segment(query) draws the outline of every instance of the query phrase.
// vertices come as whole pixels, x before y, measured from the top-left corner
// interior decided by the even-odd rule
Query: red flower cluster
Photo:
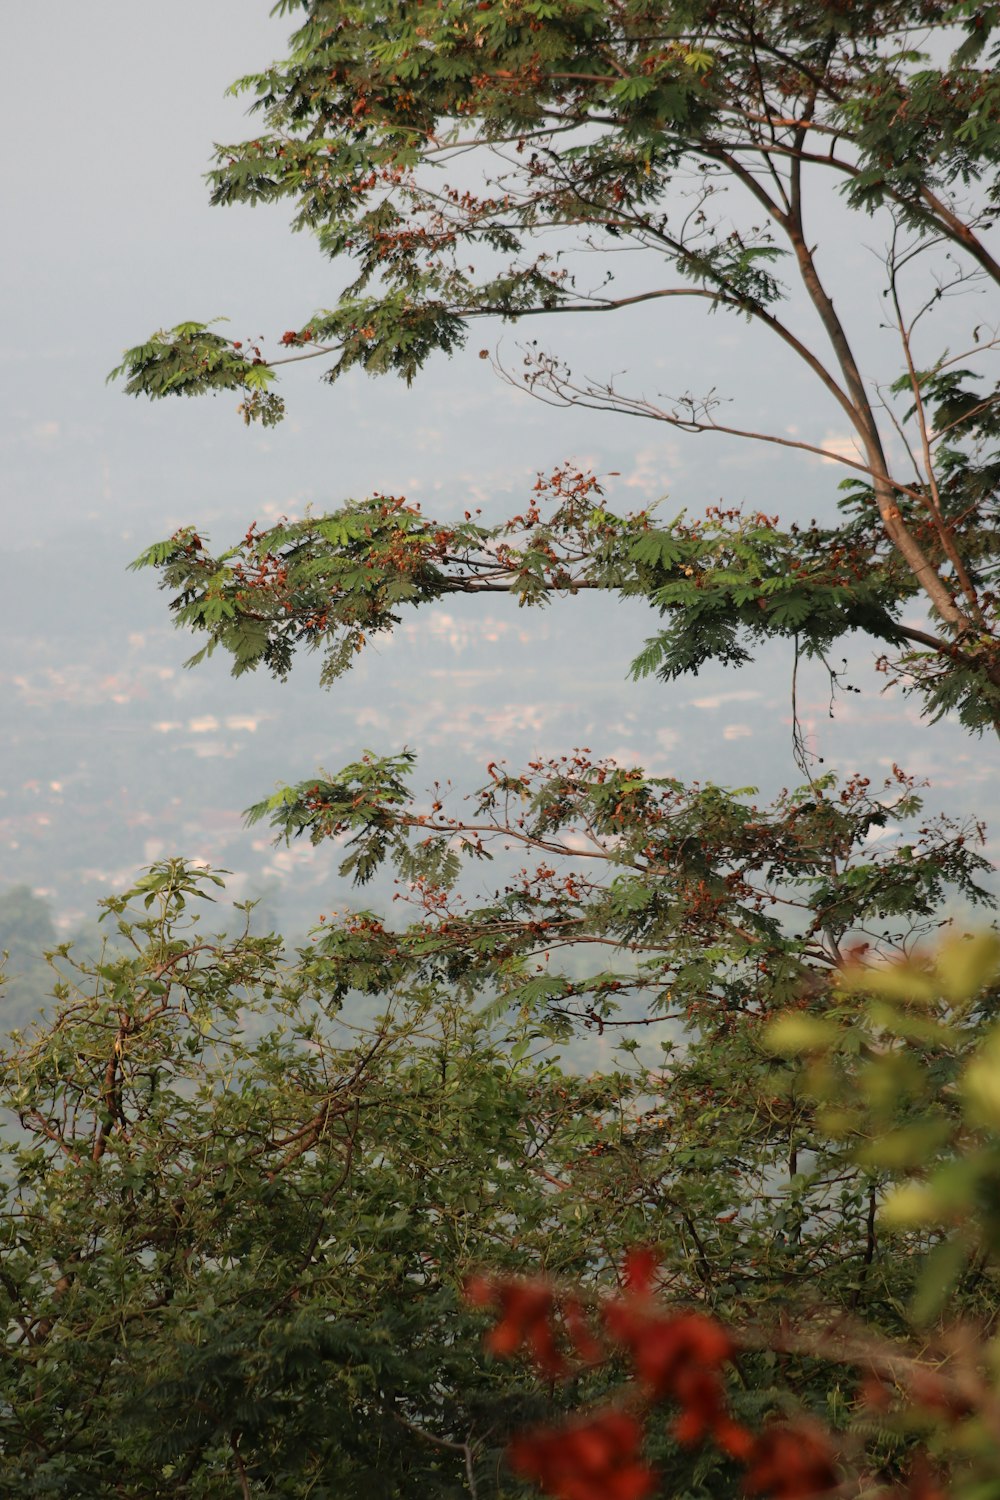
[[[513,1471],[537,1484],[544,1492],[561,1500],[638,1500],[649,1494],[656,1482],[657,1474],[640,1460],[644,1428],[636,1417],[624,1412],[608,1410],[558,1430],[545,1430],[517,1437],[511,1444],[507,1455]]]
[[[720,1370],[734,1354],[733,1344],[722,1326],[697,1312],[670,1317],[648,1309],[631,1298],[610,1302],[604,1308],[604,1322],[609,1335],[629,1352],[635,1372],[654,1400],[670,1398],[682,1407],[673,1429],[677,1440],[690,1445],[711,1436],[722,1450],[737,1458],[746,1458],[752,1446],[752,1436],[728,1416]]]
[[[671,1428],[676,1441],[687,1446],[707,1440],[744,1468],[743,1494],[773,1500],[817,1500],[836,1491],[841,1482],[835,1442],[829,1430],[815,1421],[771,1422],[755,1435],[729,1414],[723,1380],[724,1366],[735,1357],[736,1342],[723,1326],[699,1311],[671,1312],[656,1300],[657,1256],[650,1249],[631,1250],[622,1269],[623,1290],[591,1308],[547,1282],[475,1278],[466,1286],[466,1298],[475,1306],[497,1309],[498,1321],[485,1342],[498,1357],[525,1352],[549,1379],[565,1378],[622,1350],[635,1376],[618,1401],[580,1414],[563,1425],[518,1435],[507,1448],[510,1467],[555,1500],[643,1500],[657,1487],[658,1475],[643,1459],[642,1448],[652,1408],[667,1399],[680,1408]],[[911,1396],[917,1408],[953,1423],[967,1418],[975,1401],[939,1370],[916,1368],[910,1375]],[[933,1469],[921,1449],[904,1484],[878,1492],[883,1500],[948,1500],[947,1479]],[[889,1410],[893,1400],[893,1382],[878,1370],[870,1367],[861,1384],[861,1401],[879,1411]]]
[[[559,1346],[557,1316],[562,1311],[561,1330],[581,1361],[592,1365],[605,1356],[609,1345],[628,1353],[640,1389],[630,1411],[606,1407],[562,1427],[517,1436],[507,1452],[511,1467],[557,1500],[640,1500],[656,1485],[656,1473],[640,1458],[644,1429],[640,1414],[665,1398],[680,1406],[672,1430],[677,1441],[688,1446],[709,1439],[724,1453],[746,1465],[745,1491],[782,1500],[812,1500],[838,1484],[835,1457],[828,1435],[816,1425],[771,1425],[756,1437],[728,1413],[722,1371],[735,1352],[733,1340],[722,1326],[700,1312],[668,1313],[652,1300],[657,1263],[653,1252],[640,1248],[625,1258],[623,1295],[605,1300],[599,1310],[605,1345],[592,1333],[579,1300],[559,1297],[548,1283],[473,1279],[465,1294],[475,1306],[497,1308],[501,1316],[485,1342],[492,1353],[506,1357],[525,1350],[549,1379],[567,1376],[574,1368]]]
[[[568,1374],[568,1363],[557,1348],[551,1319],[556,1307],[556,1300],[552,1289],[542,1282],[495,1282],[479,1276],[470,1280],[465,1287],[466,1299],[475,1306],[498,1306],[501,1319],[486,1337],[486,1348],[498,1357],[509,1357],[524,1349],[532,1356],[542,1373],[554,1379]]]

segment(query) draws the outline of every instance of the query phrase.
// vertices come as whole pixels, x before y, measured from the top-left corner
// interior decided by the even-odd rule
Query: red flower
[[[714,1441],[723,1452],[739,1461],[746,1462],[753,1451],[755,1440],[751,1432],[728,1416],[723,1415],[714,1422],[712,1433]]]
[[[633,1415],[612,1410],[596,1414],[585,1421],[560,1429],[548,1429],[515,1438],[508,1449],[508,1460],[514,1471],[537,1484],[543,1491],[559,1500],[642,1500],[656,1484],[656,1473],[641,1461],[642,1426]]]
[[[676,1439],[687,1446],[711,1436],[731,1456],[745,1456],[750,1446],[749,1435],[728,1416],[720,1369],[735,1351],[727,1331],[711,1319],[697,1312],[665,1317],[637,1304],[635,1298],[627,1297],[607,1304],[603,1313],[608,1334],[629,1351],[637,1377],[647,1387],[652,1399],[672,1398],[682,1409],[672,1428]]]
[[[641,1296],[648,1295],[652,1292],[653,1279],[658,1266],[658,1255],[649,1247],[635,1247],[626,1253],[623,1268],[623,1274],[626,1287],[632,1295]]]
[[[696,1371],[717,1371],[734,1353],[731,1339],[720,1325],[698,1313],[664,1316],[642,1310],[623,1300],[608,1303],[604,1310],[605,1325],[610,1335],[629,1350],[638,1376],[657,1397],[671,1396],[682,1400],[681,1389]]]
[[[556,1345],[552,1319],[555,1307],[555,1299],[551,1288],[542,1282],[491,1282],[477,1276],[466,1283],[465,1294],[468,1301],[478,1306],[499,1305],[501,1316],[497,1325],[486,1335],[486,1348],[497,1357],[510,1357],[526,1347],[542,1372],[551,1378],[558,1378],[567,1372],[567,1363]]]
[[[749,1493],[771,1495],[777,1500],[805,1500],[825,1493],[837,1485],[838,1478],[834,1456],[827,1435],[819,1428],[803,1423],[795,1426],[771,1426],[758,1436],[751,1451],[745,1487]]]

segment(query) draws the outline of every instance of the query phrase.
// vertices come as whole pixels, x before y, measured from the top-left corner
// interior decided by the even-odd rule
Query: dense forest
[[[985,762],[999,734],[997,285],[998,8],[974,3],[665,0],[280,0],[293,31],[286,58],[238,81],[257,134],[217,148],[209,185],[215,205],[285,204],[331,264],[331,307],[295,310],[271,343],[191,319],[129,347],[111,378],[136,397],[234,395],[248,430],[284,420],[286,387],[312,370],[334,386],[351,369],[416,382],[434,358],[477,356],[538,401],[656,424],[653,432],[812,454],[818,491],[789,519],[721,499],[697,515],[622,505],[612,476],[575,461],[543,468],[514,514],[475,504],[443,520],[380,488],[374,453],[370,494],[214,541],[196,517],[140,553],[196,653],[283,680],[314,656],[329,691],[409,617],[455,597],[533,612],[590,593],[610,612],[638,602],[650,611],[630,671],[668,685],[778,646],[789,663],[790,784],[773,798],[742,785],[683,780],[574,745],[516,766],[491,758],[473,788],[419,770],[414,749],[357,750],[341,769],[298,764],[290,721],[284,782],[244,812],[281,845],[333,846],[351,895],[280,936],[264,903],[226,900],[226,873],[184,856],[158,859],[65,941],[30,886],[0,894],[3,1152],[0,1281],[8,1353],[0,1377],[0,1482],[22,1496],[486,1497],[627,1500],[649,1497],[1000,1496],[1000,937],[983,822],[927,812],[923,785],[899,765],[828,767],[802,730],[796,693],[800,662],[828,675],[832,713],[855,690],[836,652],[859,639],[920,720],[959,723]],[[768,425],[747,425],[723,364],[711,391],[650,394],[604,344],[638,305],[667,341],[680,302],[777,347],[790,382],[814,383],[816,431],[788,428],[780,383],[767,391]],[[876,249],[873,301],[837,277],[846,239]],[[597,331],[586,369],[560,350],[561,327],[587,319]],[[895,361],[890,378],[866,357],[873,320]],[[510,323],[520,341],[515,365],[496,331]]]

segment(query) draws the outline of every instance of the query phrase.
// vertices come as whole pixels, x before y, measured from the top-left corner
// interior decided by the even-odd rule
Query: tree
[[[285,332],[278,360],[197,323],[184,324],[126,352],[119,370],[129,391],[155,397],[238,388],[246,419],[278,420],[277,365],[325,357],[330,381],[354,366],[413,378],[432,352],[460,348],[474,319],[606,314],[641,301],[668,326],[674,298],[694,298],[773,337],[808,371],[829,411],[850,426],[854,455],[785,433],[779,397],[770,431],[754,431],[727,417],[716,393],[647,399],[607,381],[588,381],[532,340],[519,381],[544,399],[651,418],[688,432],[713,432],[820,453],[847,469],[842,521],[829,527],[781,528],[774,518],[717,515],[692,555],[688,522],[657,529],[660,567],[637,585],[672,623],[640,659],[640,670],[691,671],[707,656],[746,660],[748,638],[784,634],[818,655],[843,633],[860,629],[878,641],[884,669],[901,674],[934,717],[955,709],[972,729],[1000,726],[1000,678],[995,587],[998,394],[988,375],[998,331],[968,292],[994,289],[1000,270],[988,242],[998,209],[994,174],[1000,149],[994,8],[963,3],[769,4],[765,12],[744,0],[573,0],[569,5],[489,0],[476,6],[292,0],[276,9],[300,20],[289,59],[237,83],[263,119],[254,139],[219,149],[211,180],[216,204],[291,202],[295,227],[308,229],[338,266],[353,261],[357,274],[333,305]],[[836,248],[813,241],[820,199],[845,207],[855,239],[883,238],[886,263],[879,308],[834,306],[830,265]],[[880,385],[862,368],[860,332],[875,316],[885,320],[898,341],[898,378]],[[441,553],[436,588],[483,589],[482,562],[461,536],[457,559]],[[312,548],[334,568],[352,549],[338,531],[310,535]],[[308,592],[286,625],[314,636],[323,629]],[[567,587],[567,577],[539,567],[536,593]],[[253,638],[257,619],[237,603],[236,614]],[[492,567],[489,587],[505,587],[502,569]],[[403,570],[408,599],[421,586]],[[588,586],[620,587],[610,573]],[[914,601],[929,623],[909,619]]]
[[[984,1334],[973,1325],[925,1334],[920,1353],[856,1324],[815,1325],[799,1317],[776,1328],[728,1330],[701,1311],[679,1311],[655,1297],[659,1259],[646,1247],[626,1256],[621,1288],[596,1299],[543,1279],[475,1278],[466,1298],[500,1318],[488,1337],[490,1348],[506,1357],[523,1353],[561,1380],[606,1363],[613,1350],[625,1355],[631,1378],[615,1394],[560,1424],[517,1435],[507,1452],[511,1466],[558,1500],[603,1500],[608,1494],[637,1500],[657,1489],[660,1476],[648,1460],[658,1405],[674,1406],[671,1431],[682,1447],[706,1442],[743,1470],[742,1492],[795,1498],[838,1493],[975,1496],[996,1491],[1000,1390],[992,1326]],[[789,1081],[822,1105],[816,1122],[832,1149],[825,1168],[831,1186],[849,1162],[927,1171],[890,1191],[880,1207],[883,1227],[945,1231],[924,1260],[911,1313],[925,1328],[963,1278],[995,1284],[998,1275],[997,1152],[1000,1105],[996,1069],[1000,1039],[991,992],[1000,971],[1000,943],[995,933],[943,943],[933,957],[880,968],[846,966],[839,977],[839,1007],[823,1020],[790,1010],[767,1029],[765,1045],[806,1062]],[[725,1372],[739,1354],[760,1350],[839,1364],[863,1376],[852,1416],[839,1430],[779,1409],[761,1426],[735,1417]],[[925,1443],[904,1459],[899,1438],[917,1433]],[[898,1480],[890,1491],[876,1487],[883,1481],[894,1467]]]
[[[839,1430],[856,1463],[863,1444],[884,1476],[904,1463],[914,1435],[906,1415],[876,1420],[844,1390],[844,1365],[877,1369],[891,1400],[898,1380],[940,1382],[932,1328],[942,1312],[989,1318],[995,1304],[996,950],[957,943],[939,972],[863,969],[831,1018],[836,976],[823,945],[900,907],[901,940],[949,879],[972,894],[979,858],[944,830],[913,849],[862,857],[878,805],[861,785],[770,817],[712,788],[696,795],[602,765],[545,768],[523,836],[550,859],[486,909],[469,911],[430,873],[457,836],[483,854],[490,829],[447,823],[422,848],[395,770],[372,761],[307,794],[317,831],[359,834],[348,857],[363,874],[379,841],[406,870],[422,911],[394,930],[364,910],[325,924],[289,962],[277,937],[212,935],[199,905],[222,877],[167,861],[104,907],[116,946],[92,961],[61,951],[54,1012],[2,1056],[0,1100],[20,1127],[5,1143],[0,1295],[9,1345],[0,1388],[0,1474],[11,1493],[207,1497],[227,1487],[245,1494],[524,1495],[498,1461],[510,1435],[590,1402],[605,1408],[619,1385],[617,1368],[587,1362],[564,1387],[560,1346],[533,1323],[534,1378],[482,1356],[460,1285],[479,1264],[508,1279],[543,1273],[591,1302],[632,1244],[658,1244],[660,1295],[737,1327],[743,1388],[730,1391],[733,1441],[769,1412],[801,1408]],[[675,1006],[695,1022],[656,1068],[628,1067],[587,1077],[557,1067],[543,1045],[574,1023],[628,1027]],[[676,1486],[709,1496],[735,1493],[737,1448],[701,1448],[689,1427],[652,1429],[651,1458]],[[553,843],[588,820],[612,880],[553,881]],[[551,960],[593,940],[612,963],[570,979]],[[813,894],[814,920],[798,933],[783,932],[770,910]],[[378,997],[382,1016],[360,1028],[338,1007],[354,995]],[[496,777],[481,797],[477,823],[525,787]],[[943,1423],[945,1455],[993,1420],[974,1400],[963,1436]],[[977,1361],[945,1376],[944,1393],[978,1391]],[[845,861],[834,875],[811,864],[819,837]],[[925,1357],[906,1346],[911,1292]],[[282,821],[301,816],[290,798],[269,810]],[[811,1494],[774,1481],[765,1493]],[[497,1034],[490,1014],[515,1015]]]
[[[479,1260],[581,1276],[598,1253],[538,1165],[557,1171],[614,1124],[634,1085],[625,1077],[588,1081],[511,1055],[457,996],[440,987],[380,987],[383,1016],[365,1031],[337,1019],[339,990],[375,987],[363,953],[332,959],[309,945],[286,964],[276,937],[242,935],[216,935],[206,926],[204,902],[222,878],[173,860],[155,867],[130,892],[103,903],[117,950],[78,964],[63,952],[54,1013],[3,1054],[0,1099],[19,1127],[2,1142],[4,1210],[0,1278],[6,1352],[0,1384],[0,1481],[9,1494],[215,1497],[221,1492],[306,1496],[455,1494],[496,1465],[503,1432],[542,1409],[538,1383],[503,1377],[479,1355],[473,1317],[461,1307],[461,1267]]]
[[[919,789],[897,768],[885,786],[815,774],[765,808],[753,794],[647,776],[578,751],[518,770],[494,763],[468,800],[412,790],[413,755],[373,756],[284,788],[248,812],[286,838],[336,839],[357,885],[390,868],[401,900],[390,915],[360,908],[321,919],[310,943],[283,959],[279,938],[209,933],[190,911],[220,878],[167,861],[105,907],[117,944],[93,961],[63,953],[57,1012],[3,1055],[0,1096],[21,1132],[8,1146],[0,1284],[10,1348],[0,1402],[4,1478],[15,1492],[156,1495],[526,1495],[520,1476],[552,1477],[551,1450],[523,1446],[514,1472],[498,1462],[508,1438],[527,1424],[612,1398],[618,1372],[593,1361],[562,1386],[563,1355],[547,1316],[501,1322],[492,1352],[510,1353],[519,1327],[541,1369],[527,1376],[482,1354],[459,1287],[478,1263],[510,1287],[539,1272],[610,1308],[626,1250],[656,1244],[657,1293],[704,1328],[731,1323],[744,1349],[731,1419],[742,1432],[789,1408],[842,1432],[859,1410],[841,1354],[809,1331],[856,1319],[866,1351],[952,1317],[992,1318],[995,1103],[989,1084],[998,991],[993,947],[959,996],[965,942],[937,967],[919,958],[881,978],[870,959],[907,957],[960,900],[988,901],[980,828],[920,818]],[[258,83],[270,133],[221,157],[218,198],[294,195],[329,251],[360,256],[361,280],[332,312],[284,336],[291,355],[414,373],[432,350],[456,347],[470,317],[613,309],[623,299],[577,292],[559,262],[515,260],[543,223],[662,245],[682,281],[648,296],[694,295],[796,339],[776,313],[771,242],[693,221],[676,241],[659,204],[673,174],[695,159],[779,207],[801,276],[826,306],[800,211],[804,173],[833,172],[858,206],[890,215],[916,246],[941,232],[985,274],[987,209],[959,218],[951,189],[991,163],[993,82],[975,69],[994,17],[958,7],[769,8],[766,37],[749,8],[586,5],[306,5],[291,61]],[[973,729],[996,721],[989,608],[992,398],[958,382],[944,468],[927,422],[955,368],[915,366],[909,383],[926,471],[906,486],[890,470],[876,412],[828,311],[833,364],[806,359],[860,434],[860,484],[843,527],[780,530],[773,518],[716,511],[700,523],[614,514],[592,475],[558,470],[508,523],[437,526],[393,496],[259,532],[217,555],[193,527],[148,550],[183,624],[233,654],[234,670],[289,671],[296,646],[323,648],[328,680],[403,609],[454,591],[511,591],[527,604],[585,587],[645,595],[668,619],[638,665],[670,676],[779,632],[820,653],[845,630],[863,628],[895,649],[934,713],[957,702]],[[191,323],[126,355],[128,386],[153,395],[241,387],[248,419],[280,416],[269,362]],[[697,1446],[706,1426],[653,1434],[671,1493],[730,1496],[740,1483],[734,1446]],[[449,198],[428,176],[453,124],[508,155],[519,187]],[[880,1484],[897,1478],[914,1433],[884,1421],[860,1435]],[[969,31],[948,75],[901,47],[916,24]],[[550,1052],[589,1037],[617,1039],[621,1065],[594,1074],[557,1065]],[[789,1497],[810,1492],[775,1463],[752,1470],[760,1491]],[[543,357],[528,377],[551,396],[575,395],[562,368]],[[927,632],[901,619],[921,589],[934,616]],[[694,402],[680,425],[718,425],[713,410]],[[618,1494],[646,1493],[646,1470],[633,1465]],[[886,1216],[895,1188],[909,1191],[910,1219]],[[482,275],[461,270],[480,241],[488,261]],[[852,958],[863,974],[848,998],[843,975]],[[351,1025],[360,998],[381,1018]],[[817,1459],[812,1493],[830,1479]]]
[[[494,776],[466,823],[411,813],[397,767],[371,761],[264,810],[286,827],[305,817],[316,835],[353,834],[348,861],[359,879],[379,857],[397,862],[418,902],[416,920],[391,927],[363,909],[328,922],[288,961],[278,937],[212,935],[199,906],[222,877],[166,861],[104,908],[115,944],[93,961],[60,951],[54,1012],[2,1056],[0,1100],[20,1127],[3,1145],[5,1204],[0,1289],[9,1349],[2,1376],[0,1473],[11,1493],[211,1497],[224,1485],[248,1494],[524,1494],[498,1463],[510,1434],[615,1391],[616,1369],[593,1367],[553,1390],[555,1343],[533,1379],[482,1356],[460,1285],[477,1266],[594,1289],[609,1285],[628,1245],[656,1241],[663,1294],[738,1325],[743,1352],[733,1420],[743,1425],[793,1400],[840,1429],[854,1410],[843,1392],[843,1361],[908,1332],[911,1291],[925,1320],[946,1311],[987,1317],[994,1300],[991,1189],[996,1153],[990,1062],[996,1019],[995,951],[977,957],[970,985],[959,942],[939,1017],[912,972],[886,982],[881,1006],[830,1022],[830,942],[888,916],[901,946],[950,882],[974,896],[981,857],[944,827],[897,851],[864,840],[883,809],[862,783],[766,814],[712,787],[697,793],[580,759],[542,768],[523,824],[504,822],[504,803],[525,807],[525,782]],[[451,842],[483,858],[492,835],[522,838],[541,860],[489,907],[467,910],[446,883]],[[703,1450],[663,1428],[652,1451],[673,1484],[719,1496],[733,1494],[735,1452]],[[544,1043],[580,1022],[626,1032],[622,1069],[586,1077],[557,1067]],[[668,1040],[661,1066],[628,1066],[631,1027],[674,1012],[691,1021],[683,1046]],[[876,1210],[894,1183],[913,1183],[931,1148],[940,1170],[908,1221],[882,1224]],[[560,837],[585,828],[608,879],[552,869]],[[835,1312],[861,1320],[868,1343],[826,1346],[822,1332]],[[878,1425],[875,1459],[890,1472],[912,1435]],[[382,1015],[361,1028],[339,1006],[357,995],[377,998]],[[559,972],[558,960],[596,944],[607,966]],[[943,1114],[912,1069],[911,1037],[936,1091],[952,1080]],[[771,912],[799,903],[814,915],[791,932]],[[796,1056],[836,1063],[800,1086]],[[775,1035],[768,1021],[790,1003],[793,1015]],[[909,791],[892,816],[917,810]]]

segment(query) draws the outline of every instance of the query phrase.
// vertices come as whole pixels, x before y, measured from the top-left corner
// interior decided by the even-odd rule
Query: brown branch
[[[872,473],[875,498],[886,534],[909,568],[939,615],[961,635],[971,628],[970,621],[958,607],[949,590],[904,521],[895,498],[896,487],[891,480],[880,435],[856,360],[845,330],[817,271],[813,255],[806,242],[802,223],[797,171],[793,180],[793,205],[786,231],[795,252],[803,284],[818,313],[846,382],[854,408],[854,423],[860,435]]]
[[[920,189],[920,195],[938,221],[953,240],[962,245],[993,280],[1000,282],[1000,264],[993,257],[967,224],[963,221],[924,184]]]
[[[471,1435],[463,1443],[442,1438],[415,1424],[393,1408],[388,1406],[382,1407],[392,1419],[410,1432],[437,1447],[461,1454],[464,1459],[467,1486],[472,1500],[476,1500],[478,1493],[474,1470],[475,1455],[478,1444],[470,1441]]]
[[[495,361],[493,366],[514,388],[525,389],[539,400],[548,401],[538,388],[548,391],[557,399],[547,404],[563,406],[576,405],[661,421],[692,434],[708,432],[804,451],[864,474],[874,482],[880,477],[896,492],[917,500],[925,498],[920,490],[895,479],[884,470],[819,445],[770,433],[747,429],[667,411],[644,398],[624,396],[611,386],[577,385],[565,376],[560,377],[553,366],[546,367],[544,375],[528,376],[529,384],[524,383]]]
[[[229,1440],[240,1481],[242,1500],[252,1500],[252,1494],[246,1469],[238,1448],[238,1439],[236,1433],[230,1433]]]
[[[903,317],[899,294],[894,240],[889,259],[889,289],[896,316],[897,327],[904,355],[921,443],[925,474],[930,494],[923,497],[924,503],[930,510],[942,549],[952,565],[975,622],[982,629],[987,628],[979,602],[964,562],[956,546],[951,526],[945,521],[931,449],[930,436],[920,380],[913,357],[911,344],[912,322],[908,327]]]

